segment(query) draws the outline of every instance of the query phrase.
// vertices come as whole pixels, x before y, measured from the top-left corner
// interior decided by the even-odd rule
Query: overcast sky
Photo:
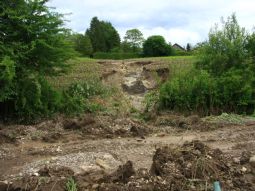
[[[205,40],[210,29],[215,23],[219,23],[222,15],[225,18],[235,12],[237,16],[240,25],[251,31],[255,25],[255,0],[51,0],[49,3],[50,6],[55,7],[58,12],[65,13],[73,13],[65,17],[70,21],[65,24],[75,32],[84,33],[89,26],[91,18],[96,16],[101,20],[110,21],[123,38],[127,29],[137,28],[141,30],[145,37],[152,35],[161,35],[165,37],[168,42],[174,43],[178,43],[182,46],[189,42],[193,44]]]

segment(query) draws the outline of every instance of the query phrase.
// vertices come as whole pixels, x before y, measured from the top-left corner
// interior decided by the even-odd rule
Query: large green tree
[[[100,21],[99,21],[97,17],[93,17],[90,24],[90,28],[86,31],[86,35],[88,35],[91,41],[93,47],[93,51],[96,52],[109,52],[113,49],[119,47],[120,47],[120,37],[117,31],[112,25],[110,22]]]
[[[47,0],[0,0],[0,7],[0,80],[0,109],[2,113],[5,110],[11,110],[18,113],[30,113],[34,108],[35,112],[39,113],[44,109],[48,110],[51,106],[47,102],[51,99],[43,98],[47,95],[53,99],[51,88],[47,85],[43,79],[47,75],[54,75],[65,70],[67,66],[65,61],[72,57],[73,50],[70,44],[65,40],[67,31],[63,26],[63,15],[56,13],[46,6]]]
[[[140,50],[141,50],[144,40],[144,39],[143,35],[141,31],[137,29],[129,29],[131,30],[127,30],[125,35],[124,38],[123,47],[127,49],[129,48],[131,51],[136,52]]]
[[[172,54],[172,50],[171,46],[167,44],[164,38],[165,37],[163,37],[159,35],[154,35],[156,36],[151,36],[144,42],[143,47],[143,51],[145,56],[152,56],[150,57],[157,56],[167,56]]]

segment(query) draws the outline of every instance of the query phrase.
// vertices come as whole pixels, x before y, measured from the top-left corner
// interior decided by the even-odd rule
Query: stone
[[[252,167],[255,168],[255,155],[251,157],[250,156],[249,162]]]
[[[100,159],[96,159],[96,164],[100,167],[104,169],[109,169],[110,168],[106,163],[106,162]]]

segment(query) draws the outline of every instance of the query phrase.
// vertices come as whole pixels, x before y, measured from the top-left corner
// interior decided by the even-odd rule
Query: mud
[[[120,190],[132,191],[136,190],[140,191],[151,190],[173,190],[188,191],[213,190],[213,182],[219,181],[223,190],[242,191],[240,190],[251,191],[255,190],[255,176],[252,170],[252,167],[247,160],[243,161],[238,166],[230,156],[226,155],[219,149],[212,149],[199,141],[192,141],[186,143],[181,146],[175,147],[164,146],[157,149],[153,157],[153,161],[150,170],[144,169],[135,170],[132,162],[128,161],[123,165],[119,166],[115,172],[108,174],[101,170],[88,172],[80,174],[76,174],[70,169],[66,167],[46,167],[40,170],[32,176],[27,176],[12,182],[0,182],[0,191],[7,189],[11,191],[18,190],[58,190],[64,191],[66,183],[69,177],[73,177],[77,184],[77,187],[81,190],[107,190],[111,191]]]

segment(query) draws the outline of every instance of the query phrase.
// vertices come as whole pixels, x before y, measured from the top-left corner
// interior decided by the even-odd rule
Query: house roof
[[[185,48],[184,48],[178,44],[176,42],[172,47],[176,49],[180,49],[181,50],[186,51]]]

